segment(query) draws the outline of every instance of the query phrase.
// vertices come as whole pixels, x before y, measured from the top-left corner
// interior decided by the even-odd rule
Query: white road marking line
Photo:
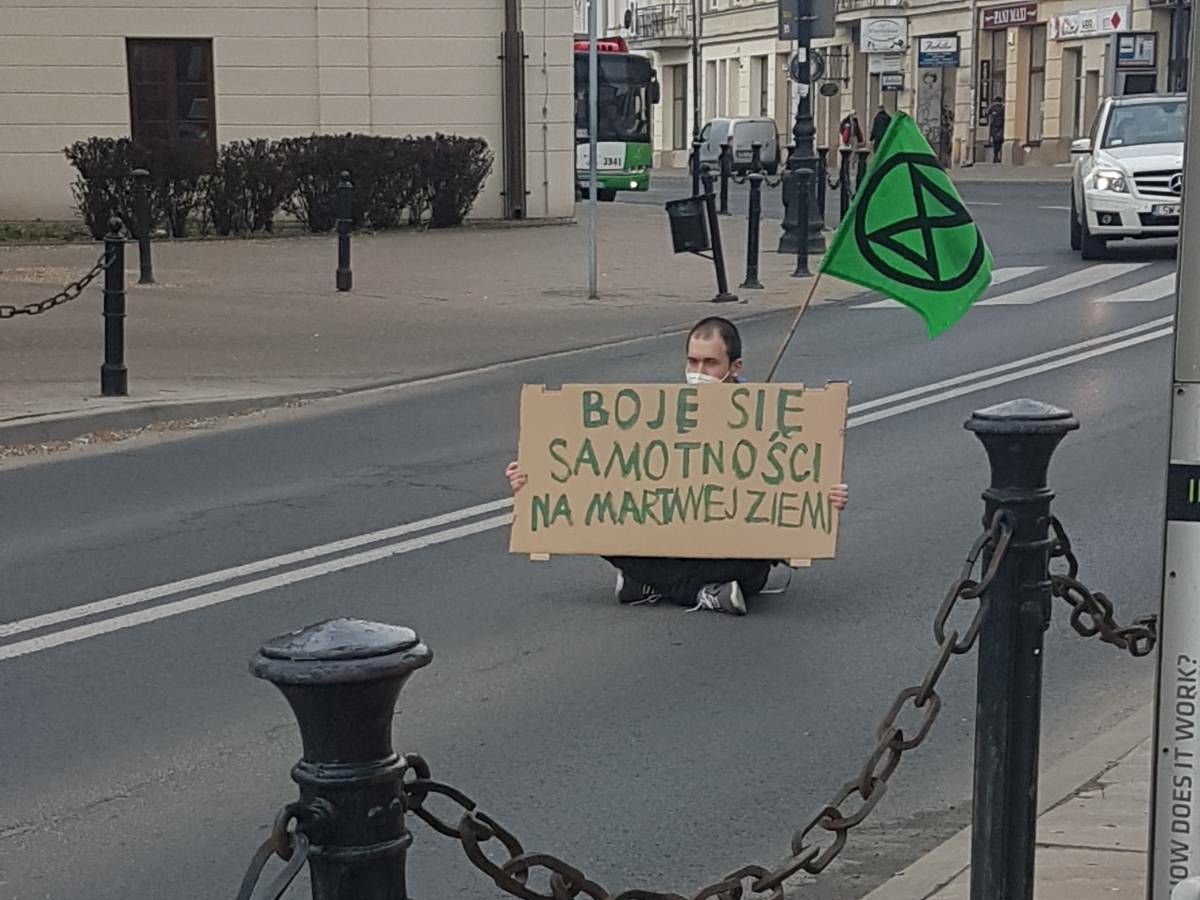
[[[1046,266],[1015,266],[996,269],[993,273],[992,284],[995,285],[1004,283],[1044,269]],[[906,308],[903,304],[889,298],[853,307],[855,309],[895,309]]]
[[[1051,211],[1061,211],[1070,212],[1070,206],[1054,205],[1047,205],[1045,206],[1039,206],[1037,209]]]
[[[988,201],[970,201],[966,203],[967,207],[979,206],[998,207],[1004,205],[1000,202]]]
[[[967,394],[983,390],[1013,381],[1033,376],[1171,335],[1174,327],[1167,327],[1159,330],[1141,334],[1113,344],[1109,344],[1068,357],[1051,361],[1023,370],[968,384],[944,393],[892,407],[851,420],[846,427],[854,427],[890,417]]]
[[[504,514],[274,575],[171,602],[6,645],[0,645],[0,662],[224,603],[233,600],[499,528],[511,523],[511,514]],[[943,401],[1074,364],[1171,335],[1171,326],[1149,331],[1173,318],[1171,316],[1004,366],[999,366],[854,406],[847,427],[854,428],[926,407]],[[509,498],[388,529],[393,534],[428,528],[433,521],[448,522],[480,514],[481,510],[506,508],[513,503]],[[326,555],[331,545],[353,546],[376,541],[378,532],[288,555]],[[865,409],[896,401],[924,391],[930,395],[863,415],[854,415]],[[1026,369],[1012,367],[1058,353],[1061,357]],[[277,566],[278,556],[248,566]],[[61,612],[66,615],[84,608],[96,610],[97,603]],[[1061,356],[1062,349],[1086,348],[1069,356]],[[931,391],[958,382],[959,386],[937,393]],[[979,378],[1007,368],[1011,370],[989,378]],[[220,573],[199,577],[211,579]],[[149,591],[164,591],[167,585]],[[62,621],[80,617],[67,615]]]
[[[995,306],[1028,305],[1038,303],[1067,293],[1084,289],[1142,268],[1149,263],[1111,263],[1084,268],[1053,279],[993,297],[977,302],[975,306]]]
[[[1150,282],[1135,286],[1105,297],[1096,298],[1093,302],[1098,303],[1139,303],[1154,302],[1174,295],[1176,275],[1172,273],[1163,276]]]
[[[6,645],[0,646],[0,661],[11,659],[225,603],[240,598],[444,543],[501,527],[512,521],[509,513],[377,548],[176,601]]]
[[[1038,363],[1056,357],[1091,348],[1160,327],[1173,321],[1173,316],[1165,316],[1133,327],[1050,350],[1018,360],[917,387],[881,398],[860,403],[850,407],[851,414],[863,412],[955,386]]]
[[[252,562],[86,604],[0,625],[0,638],[6,637],[116,610],[184,592],[345,551],[369,544],[389,540],[403,535],[435,528],[455,522],[512,507],[514,501],[507,499],[486,503],[378,531],[363,534],[297,551]]]

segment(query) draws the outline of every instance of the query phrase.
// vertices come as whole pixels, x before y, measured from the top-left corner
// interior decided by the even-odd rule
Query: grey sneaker
[[[700,589],[697,595],[697,604],[689,611],[704,610],[717,611],[739,616],[747,614],[747,610],[740,586],[737,582],[728,582],[721,584],[710,584]]]
[[[660,600],[661,596],[651,587],[627,578],[618,569],[614,593],[618,602],[625,605],[654,604]]]

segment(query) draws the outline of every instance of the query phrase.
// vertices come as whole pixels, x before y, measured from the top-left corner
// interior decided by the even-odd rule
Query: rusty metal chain
[[[1151,615],[1138,618],[1128,627],[1120,627],[1114,618],[1115,606],[1106,594],[1089,590],[1078,578],[1079,562],[1072,549],[1071,543],[1063,524],[1053,516],[1050,522],[1053,535],[1050,559],[1065,559],[1068,567],[1065,573],[1051,573],[1052,594],[1064,600],[1072,609],[1070,623],[1078,634],[1084,637],[1098,637],[1101,641],[1126,651],[1134,657],[1143,657],[1153,652],[1157,642],[1157,616]]]
[[[925,742],[943,705],[936,688],[951,658],[968,653],[975,645],[986,610],[986,594],[1004,559],[1013,534],[1009,514],[998,510],[969,551],[960,573],[948,591],[935,618],[933,630],[938,647],[933,662],[920,684],[902,689],[876,729],[876,743],[858,774],[845,783],[806,825],[792,833],[789,856],[774,869],[748,864],[691,895],[634,889],[612,894],[557,856],[527,851],[518,839],[458,788],[433,780],[429,764],[418,754],[407,754],[404,790],[407,809],[436,831],[459,842],[469,860],[506,893],[524,900],[577,900],[582,894],[591,900],[746,900],[753,897],[782,900],[784,882],[802,872],[817,876],[834,861],[846,845],[850,832],[865,821],[880,802],[904,755]],[[979,601],[965,632],[948,628],[949,620],[961,601]],[[461,811],[443,818],[425,806],[433,795],[447,799]],[[905,710],[914,710],[921,718],[908,729],[899,722]],[[986,549],[992,553],[978,581],[974,574]],[[494,842],[507,858],[491,857],[485,848]],[[539,888],[530,883],[534,873],[541,875]]]
[[[285,864],[264,892],[259,894],[259,900],[278,900],[285,893],[302,869],[308,858],[311,848],[311,843],[307,832],[324,820],[326,813],[324,807],[299,803],[290,803],[281,810],[274,821],[271,833],[254,855],[237,895],[237,900],[251,900],[272,857],[279,857]]]
[[[0,304],[0,320],[15,318],[20,315],[38,315],[71,301],[80,296],[96,277],[107,268],[106,250],[93,267],[83,276],[53,296],[45,300],[20,306],[8,304]]]

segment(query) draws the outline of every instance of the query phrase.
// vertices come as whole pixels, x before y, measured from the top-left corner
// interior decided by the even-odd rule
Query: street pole
[[[812,0],[802,0],[798,20],[799,38],[797,48],[797,89],[798,97],[793,128],[793,150],[789,155],[783,180],[785,211],[778,253],[798,254],[801,241],[806,241],[809,253],[824,254],[825,246],[822,225],[816,214],[816,204],[811,196],[814,187],[812,175],[816,170],[815,136],[816,132],[812,113],[811,56],[812,28]],[[800,190],[808,191],[810,196],[807,204],[800,204]],[[804,211],[808,211],[802,223],[801,216]]]
[[[692,152],[690,166],[692,170],[692,196],[698,196],[700,192],[700,171],[699,148],[701,144],[700,135],[702,129],[701,116],[701,74],[700,29],[701,25],[699,0],[692,0],[691,5],[692,24],[691,35],[691,47],[693,78],[693,123]]]
[[[961,163],[966,167],[973,166],[975,162],[975,149],[978,126],[978,106],[980,63],[979,43],[980,35],[978,16],[978,0],[971,0],[969,8],[971,26],[971,70],[969,96],[970,110],[968,118],[969,136],[968,134],[967,151]]]
[[[589,49],[588,54],[589,86],[589,180],[588,213],[589,287],[589,299],[598,299],[598,276],[597,243],[596,228],[598,195],[598,141],[597,137],[598,119],[598,85],[597,20],[598,0],[588,0]]]
[[[1189,103],[1184,165],[1184,196],[1177,259],[1177,300],[1164,545],[1164,579],[1159,616],[1159,646],[1151,809],[1150,900],[1167,900],[1175,884],[1200,874],[1200,740],[1197,733],[1200,667],[1200,256],[1193,247],[1200,241],[1200,202],[1187,203],[1188,178],[1200,176],[1200,110],[1194,101]],[[1189,66],[1190,97],[1200,96],[1200,65]],[[1200,32],[1192,28],[1192,61],[1200,57]]]

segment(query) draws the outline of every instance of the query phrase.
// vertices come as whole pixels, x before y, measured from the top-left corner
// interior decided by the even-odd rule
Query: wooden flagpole
[[[788,347],[796,332],[801,319],[808,307],[822,278],[823,272],[818,271],[802,304],[799,308],[791,325],[765,378],[766,383],[771,382],[786,352]]]

